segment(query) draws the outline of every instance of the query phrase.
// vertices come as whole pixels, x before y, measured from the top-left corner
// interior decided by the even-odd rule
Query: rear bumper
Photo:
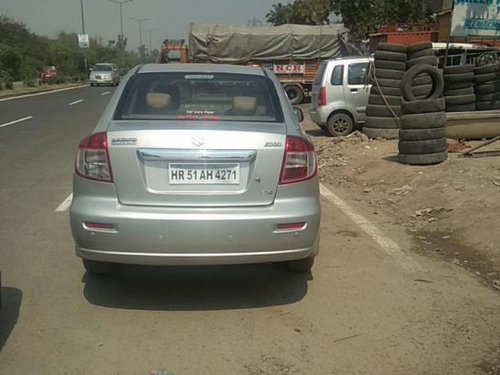
[[[229,264],[275,262],[299,259],[314,256],[318,253],[320,214],[319,196],[305,196],[298,198],[276,200],[272,206],[244,208],[215,208],[211,209],[135,207],[122,205],[114,198],[99,198],[75,195],[70,211],[71,228],[76,245],[76,253],[80,257],[98,261],[151,265],[184,265]],[[108,232],[85,229],[84,222],[113,224],[114,229]],[[305,228],[298,231],[277,231],[277,224],[305,222]]]
[[[313,122],[318,125],[326,125],[328,118],[329,113],[323,108],[319,107],[314,109],[312,107],[310,111],[310,116]]]
[[[111,78],[112,79],[98,79],[92,78],[88,80],[92,84],[114,84],[115,82],[115,80]]]

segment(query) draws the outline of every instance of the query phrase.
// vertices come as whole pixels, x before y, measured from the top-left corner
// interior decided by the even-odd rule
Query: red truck
[[[350,54],[349,45],[342,39],[346,29],[339,25],[312,26],[306,25],[284,25],[273,27],[232,26],[212,24],[194,24],[190,25],[189,40],[189,49],[184,40],[165,40],[162,46],[158,60],[159,63],[177,62],[184,63],[218,63],[265,66],[276,74],[281,82],[292,104],[299,104],[311,92],[314,76],[322,60],[334,58]]]

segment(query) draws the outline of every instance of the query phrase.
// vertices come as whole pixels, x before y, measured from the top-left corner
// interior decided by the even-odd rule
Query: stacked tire
[[[415,43],[408,47],[407,55],[406,70],[408,70],[417,65],[424,65],[437,66],[438,61],[433,50],[431,42]],[[412,92],[416,100],[428,97],[432,90],[432,79],[426,74],[418,74],[412,81]]]
[[[386,43],[379,43],[378,48],[374,55],[374,63],[371,80],[372,85],[368,102],[366,109],[366,121],[363,128],[363,132],[370,138],[383,138],[390,139],[398,137],[399,121],[401,114],[401,81],[406,69],[407,49],[405,45]]]
[[[442,97],[444,83],[441,72],[435,67],[425,64],[417,64],[409,69],[402,79],[402,88],[403,100],[401,109],[403,114],[400,123],[398,150],[399,148],[398,161],[403,164],[420,165],[436,164],[447,160],[447,145],[445,127],[446,122],[445,101]],[[428,76],[432,81],[432,89],[429,93],[427,98],[423,99],[417,98],[412,90],[412,83],[417,76]]]
[[[443,71],[444,83],[444,95],[446,106],[446,112],[458,112],[475,111],[476,107],[476,96],[474,90],[474,65],[468,64],[470,65],[462,65],[445,67]]]
[[[495,110],[500,109],[500,69],[499,64],[493,64],[475,68],[474,82],[475,80],[476,108],[478,110]]]

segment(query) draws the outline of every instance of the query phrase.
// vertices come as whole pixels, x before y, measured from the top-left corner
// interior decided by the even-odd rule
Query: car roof
[[[333,62],[359,62],[372,61],[374,57],[370,56],[346,56],[344,57],[340,57],[332,59],[326,60],[328,63]]]
[[[171,63],[167,64],[146,64],[141,66],[135,73],[147,73],[170,72],[195,73],[223,73],[242,74],[263,76],[265,75],[262,67],[236,65],[222,64],[205,64],[191,63],[187,64],[179,63]]]

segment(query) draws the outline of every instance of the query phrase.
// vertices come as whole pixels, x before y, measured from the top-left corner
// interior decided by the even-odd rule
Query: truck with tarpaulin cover
[[[323,60],[335,58],[352,54],[353,50],[345,39],[346,31],[342,25],[329,25],[317,26],[288,24],[279,26],[234,26],[215,24],[201,24],[191,23],[187,46],[184,40],[176,40],[168,39],[163,42],[157,63],[175,62],[190,63],[238,64],[243,65],[261,65],[273,71],[279,78],[292,104],[300,104],[310,91],[316,71]]]

